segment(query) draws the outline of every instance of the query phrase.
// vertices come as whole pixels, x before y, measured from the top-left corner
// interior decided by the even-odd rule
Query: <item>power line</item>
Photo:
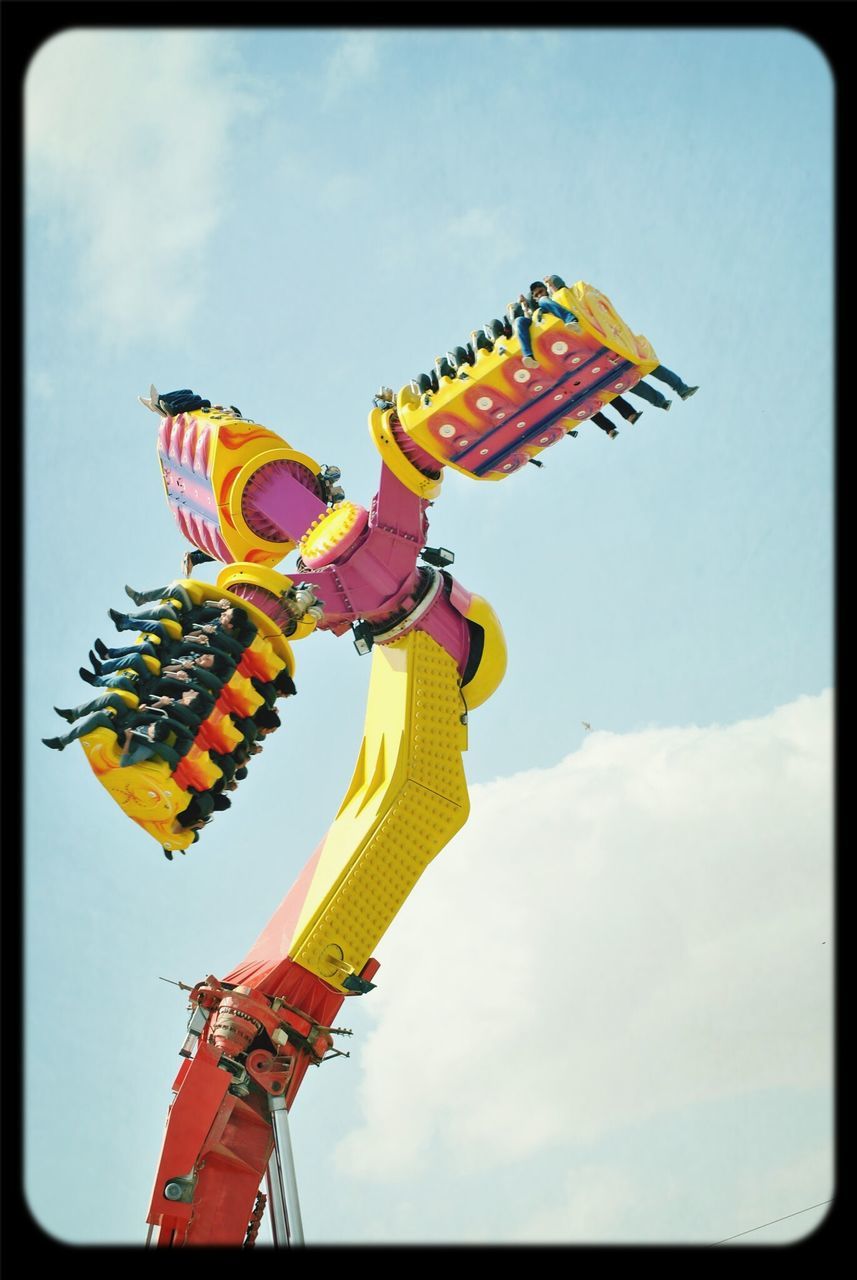
[[[782,1221],[810,1210],[832,1202],[832,1198],[787,1215],[739,1233],[716,1242],[712,1242],[712,1246],[723,1243],[743,1235],[749,1234],[762,1228]]]

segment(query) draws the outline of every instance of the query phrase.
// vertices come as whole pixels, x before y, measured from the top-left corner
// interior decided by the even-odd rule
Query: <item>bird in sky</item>
[[[586,721],[581,721],[585,731],[591,731],[591,724]]]

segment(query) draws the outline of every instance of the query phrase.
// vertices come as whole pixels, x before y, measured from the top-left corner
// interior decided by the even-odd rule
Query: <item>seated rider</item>
[[[194,607],[194,603],[186,589],[178,582],[172,582],[171,584],[144,592],[137,591],[126,584],[124,589],[127,595],[139,606],[149,602],[160,600],[166,602],[172,599],[178,600],[184,612],[190,612]]]
[[[153,672],[141,656],[126,659],[118,658],[101,664],[91,653],[96,670],[95,674],[81,666],[79,673],[84,681],[96,687],[105,687],[139,693],[143,690],[172,693],[180,692],[189,687],[211,695],[216,699],[235,668],[235,664],[225,659],[219,661],[217,654],[202,652],[173,660],[159,668],[159,672]]]
[[[199,549],[195,549],[185,553],[182,563],[182,567],[185,578],[190,578],[194,567],[204,563],[214,562],[214,557]]]
[[[144,656],[154,657],[159,661],[170,660],[189,654],[193,655],[212,650],[208,633],[218,633],[218,628],[213,624],[206,624],[204,629],[196,628],[192,631],[186,632],[180,641],[168,636],[165,640],[146,639],[129,646],[109,647],[98,637],[88,655],[96,675],[103,670],[118,669],[107,664],[115,659],[130,656]],[[225,646],[221,646],[216,655],[221,664],[231,664],[234,670],[234,659],[224,657]],[[244,653],[242,647],[235,642],[229,641],[236,654]],[[228,630],[222,633],[228,635]]]
[[[177,815],[176,821],[181,828],[190,828],[207,821],[215,809],[214,798],[209,792],[191,789],[191,801],[182,812]]]
[[[198,625],[191,631],[187,632],[184,638],[187,643],[208,648],[222,657],[228,657],[237,663],[243,655],[246,645],[239,640],[234,631],[221,624],[209,623]]]
[[[143,609],[137,613],[123,613],[111,608],[108,613],[118,631],[149,629],[140,625],[152,622],[158,623],[168,620],[179,623],[182,627],[196,619],[194,615],[197,608],[191,601],[189,606],[175,594],[168,599],[162,599],[162,603]]]
[[[113,609],[107,611],[119,631],[136,630],[150,633],[165,643],[176,643],[164,623],[171,620],[181,625],[186,639],[194,628],[200,628],[207,632],[210,644],[215,637],[219,645],[239,660],[244,648],[251,643],[258,630],[244,609],[225,599],[204,602],[187,608],[174,596],[172,601],[132,614],[125,614]],[[179,604],[178,611],[173,604]]]
[[[235,672],[237,665],[234,660],[216,652],[202,648],[190,649],[185,653],[174,658],[162,668],[162,673],[175,675],[185,671],[190,678],[196,680],[216,696]]]
[[[513,326],[520,343],[522,354],[522,363],[529,368],[540,368],[539,362],[533,355],[531,335],[532,318],[541,310],[556,316],[568,325],[577,325],[577,316],[571,310],[549,297],[547,287],[543,281],[535,281],[530,284],[530,290],[528,295],[519,294],[519,307],[513,308],[514,312]]]
[[[121,753],[120,766],[125,767],[143,762],[151,758],[164,759],[172,771],[178,766],[184,752],[179,751],[177,745],[170,745],[166,740],[172,730],[168,719],[156,719],[147,724],[142,723],[126,727],[120,741]]]
[[[255,676],[250,676],[250,681],[254,689],[262,696],[266,707],[273,709],[275,702],[278,698],[292,696],[296,693],[296,688],[292,679],[284,666],[271,681],[265,681]]]
[[[132,645],[112,647],[106,645],[98,636],[93,643],[93,650],[101,661],[139,654],[154,657],[160,660],[176,643],[170,638],[167,642],[150,639],[142,640]],[[91,649],[89,657],[93,659],[94,655]],[[96,663],[91,663],[95,668]]]
[[[57,713],[69,722],[85,717],[66,734],[53,738],[41,739],[50,749],[62,750],[72,742],[100,728],[107,728],[116,734],[126,756],[121,763],[125,765],[154,754],[168,760],[173,769],[192,746],[193,736],[183,724],[154,710],[133,708],[117,694],[105,694],[80,707],[67,709],[54,708]],[[132,745],[146,748],[144,755],[139,753],[131,760],[127,755]],[[173,744],[165,742],[169,734],[174,734]],[[141,734],[149,737],[148,745],[142,742]],[[156,731],[149,736],[148,730],[157,725]]]
[[[146,662],[142,653],[133,653],[126,657],[118,657],[106,660],[99,660],[91,650],[89,655],[94,671],[90,671],[83,667],[79,669],[80,676],[87,684],[98,686],[113,686],[113,678],[119,673],[129,676],[138,676],[143,679],[156,677],[158,673],[152,670]]]
[[[619,434],[618,430],[615,426],[605,414],[599,411],[591,416],[591,421],[607,434],[609,438],[613,439],[617,438]]]
[[[143,709],[160,709],[162,713],[186,726],[195,735],[200,726],[208,717],[214,708],[214,699],[209,695],[192,688],[187,688],[176,697],[170,697],[165,695],[147,694],[142,701]]]
[[[700,388],[696,386],[689,386],[676,374],[660,364],[648,375],[663,382],[678,394],[683,401],[689,398]],[[641,380],[635,387],[629,389],[629,393],[643,399],[657,407],[665,410],[669,409],[672,402],[655,389]],[[544,280],[552,295],[558,290],[566,287],[564,280],[558,276],[553,274],[545,276]]]

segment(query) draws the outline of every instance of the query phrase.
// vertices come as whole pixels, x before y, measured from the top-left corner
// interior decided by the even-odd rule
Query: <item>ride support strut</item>
[[[293,1153],[289,1134],[288,1113],[284,1097],[269,1095],[269,1109],[271,1113],[274,1141],[274,1148],[270,1158],[267,1172],[269,1188],[271,1192],[272,1220],[275,1247],[301,1246],[305,1243],[298,1195]]]

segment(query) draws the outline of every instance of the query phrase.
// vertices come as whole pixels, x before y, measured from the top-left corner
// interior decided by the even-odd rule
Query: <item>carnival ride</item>
[[[187,577],[179,582],[195,604],[225,599],[248,612],[256,633],[176,769],[157,759],[124,766],[115,733],[104,727],[80,738],[92,770],[124,811],[167,850],[186,850],[196,837],[175,820],[192,799],[222,777],[219,765],[242,738],[239,727],[261,705],[260,684],[295,668],[293,646],[317,630],[352,635],[357,652],[372,654],[364,734],[352,778],[330,828],[248,954],[222,979],[209,974],[189,991],[190,1016],[147,1215],[150,1244],[252,1246],[267,1198],[260,1188],[266,1177],[275,1245],[303,1243],[287,1117],[308,1068],[335,1054],[336,1018],[345,1000],[371,991],[379,965],[372,952],[429,863],[466,821],[469,805],[463,764],[469,713],[489,698],[503,678],[507,658],[501,626],[489,603],[451,577],[452,553],[428,545],[427,511],[440,495],[444,467],[485,482],[504,479],[570,433],[658,365],[648,340],[632,334],[604,295],[582,281],[554,295],[578,317],[573,325],[545,313],[534,316],[531,334],[538,369],[525,364],[510,324],[498,339],[456,347],[430,375],[376,397],[368,428],[382,460],[379,488],[368,507],[345,499],[336,467],[322,466],[267,428],[190,393],[151,394],[150,406],[159,413],[158,454],[167,500],[180,531],[202,557],[223,563],[214,586]],[[273,567],[294,551],[298,558],[290,577]],[[168,637],[181,635],[181,621],[165,625]],[[133,710],[137,698],[125,690],[121,696]],[[140,644],[153,637],[141,622]]]

